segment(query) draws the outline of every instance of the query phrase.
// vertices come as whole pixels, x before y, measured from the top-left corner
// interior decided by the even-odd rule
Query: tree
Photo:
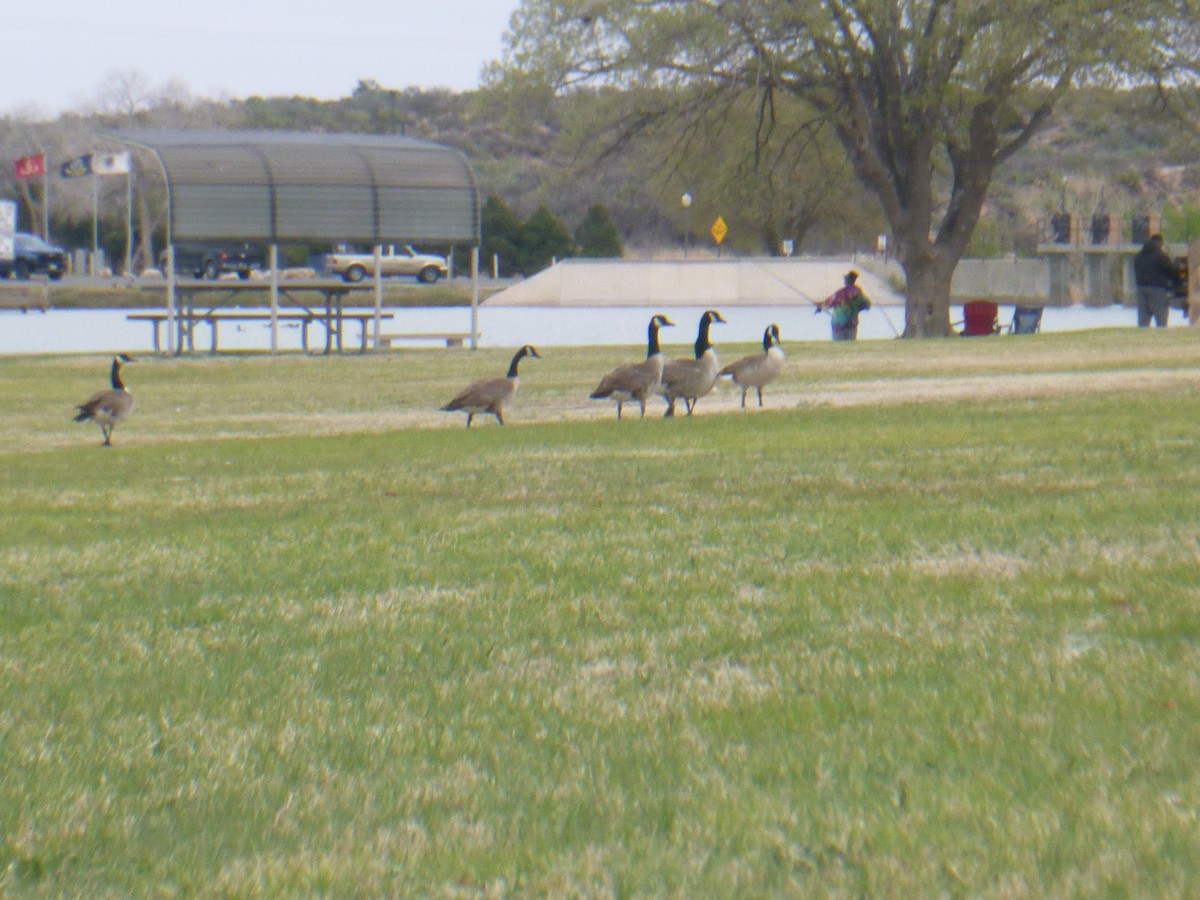
[[[776,117],[787,126],[758,129],[759,101],[752,89],[728,93],[718,105],[702,95],[688,100],[682,113],[667,117],[657,126],[659,145],[667,146],[671,133],[685,132],[685,139],[677,139],[675,174],[680,187],[694,196],[695,213],[705,213],[705,223],[722,214],[730,229],[730,241],[769,254],[781,254],[783,240],[789,239],[795,248],[803,247],[811,237],[818,246],[842,248],[873,242],[881,227],[878,216],[855,178],[832,132],[794,97],[779,98]]]
[[[1048,120],[1058,100],[1071,85],[1094,79],[1145,81],[1169,44],[1176,72],[1194,72],[1196,55],[1194,2],[1147,8],[1144,3],[1024,0],[765,0],[756,4],[683,0],[525,0],[513,19],[506,69],[528,79],[533,72],[563,91],[586,82],[703,87],[715,98],[753,88],[760,98],[759,129],[775,127],[780,97],[799,97],[832,126],[859,179],[879,201],[907,277],[906,338],[950,334],[949,284],[980,214],[996,169],[1020,150]]]
[[[519,248],[521,244],[522,222],[514,211],[496,194],[490,194],[485,202],[481,212],[481,267],[486,269],[494,258],[498,258],[500,274],[509,275],[515,271],[519,261]]]
[[[522,226],[521,235],[519,270],[526,275],[534,274],[550,265],[553,261],[574,255],[575,247],[570,232],[558,217],[547,206],[541,205]]]
[[[576,231],[575,239],[579,249],[579,255],[583,257],[599,258],[620,257],[624,254],[620,234],[607,207],[602,204],[594,204],[588,210]]]

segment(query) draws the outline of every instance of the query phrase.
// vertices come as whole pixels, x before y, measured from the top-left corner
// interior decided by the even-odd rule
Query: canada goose
[[[590,399],[610,399],[615,402],[619,421],[622,416],[622,407],[625,402],[638,401],[644,418],[646,402],[650,395],[661,383],[665,359],[659,345],[659,327],[670,327],[675,324],[659,313],[651,318],[648,328],[647,356],[643,361],[621,365],[604,376],[597,388],[589,395]]]
[[[125,354],[119,354],[113,359],[111,371],[111,389],[98,391],[77,407],[77,414],[74,418],[74,422],[94,421],[101,429],[104,436],[103,446],[111,446],[111,436],[114,426],[128,417],[135,407],[136,403],[135,398],[126,390],[120,374],[121,362],[133,362],[133,358]]]
[[[759,407],[763,406],[762,388],[773,380],[782,372],[785,356],[780,345],[779,329],[777,324],[771,323],[764,332],[763,343],[763,353],[744,357],[721,369],[720,376],[731,376],[733,381],[742,388],[742,397],[741,405],[744,409],[748,388],[754,387],[758,392]]]
[[[532,345],[525,345],[513,356],[506,377],[487,378],[474,382],[443,407],[441,411],[465,411],[467,415],[467,427],[469,428],[475,414],[482,413],[492,413],[503,426],[503,405],[516,395],[519,385],[518,367],[520,360],[527,356],[542,358]]]
[[[675,400],[683,397],[688,415],[692,414],[697,400],[712,390],[720,370],[720,364],[714,348],[709,339],[709,330],[712,323],[727,323],[716,310],[708,310],[701,316],[693,359],[673,359],[665,364],[659,393],[667,400],[666,418],[675,415]]]

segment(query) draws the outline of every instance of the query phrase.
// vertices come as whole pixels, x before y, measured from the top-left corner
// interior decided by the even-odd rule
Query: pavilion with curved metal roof
[[[233,239],[266,243],[271,246],[271,310],[278,308],[278,244],[292,242],[364,243],[378,248],[387,243],[462,244],[473,246],[472,347],[477,333],[478,279],[477,253],[480,242],[480,203],[474,174],[464,154],[454,148],[405,136],[271,131],[133,130],[110,132],[110,138],[153,155],[166,181],[168,244],[172,249],[177,240]],[[176,286],[173,265],[168,273],[168,304],[173,320]],[[376,310],[381,306],[382,288],[376,271]],[[277,323],[272,319],[273,350],[277,342]]]
[[[169,224],[171,239],[240,239],[272,242],[311,241],[382,243],[396,242],[479,243],[479,206],[475,177],[464,154],[455,148],[404,136],[253,131],[123,130],[112,135],[119,141],[147,150],[159,160],[169,193]]]

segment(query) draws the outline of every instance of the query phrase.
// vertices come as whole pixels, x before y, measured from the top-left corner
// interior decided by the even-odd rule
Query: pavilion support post
[[[480,292],[479,271],[480,251],[479,244],[472,246],[471,259],[472,281],[472,289],[470,335],[470,344],[472,352],[477,349],[479,332],[478,325],[479,299]]]
[[[174,245],[168,241],[166,250],[167,304],[167,311],[166,346],[173,349],[177,354],[181,348],[179,340],[177,308],[177,280],[175,262]]]
[[[374,347],[378,350],[381,346],[382,326],[383,287],[382,274],[382,245],[376,244],[374,248],[374,309],[373,332]]]
[[[272,243],[269,249],[270,281],[271,341],[271,353],[276,354],[279,349],[279,264],[278,244]]]

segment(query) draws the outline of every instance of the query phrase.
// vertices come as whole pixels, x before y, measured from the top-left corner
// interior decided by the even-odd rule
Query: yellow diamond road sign
[[[721,244],[728,232],[728,228],[723,217],[718,216],[712,226],[710,233],[717,244]]]

